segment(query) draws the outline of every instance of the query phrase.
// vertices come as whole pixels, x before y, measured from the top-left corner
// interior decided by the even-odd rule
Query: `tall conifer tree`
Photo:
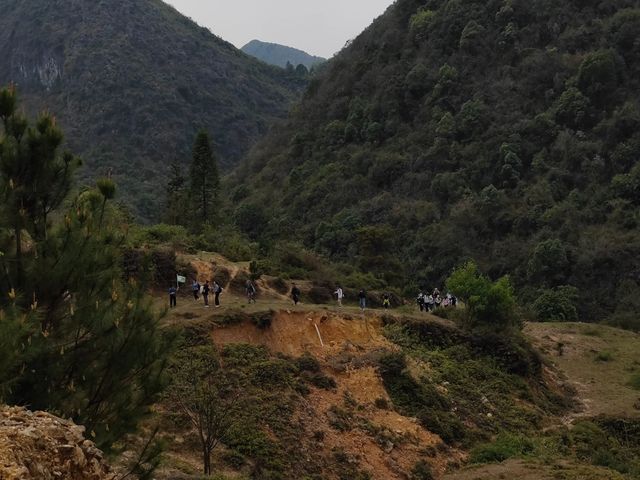
[[[191,179],[190,191],[193,204],[191,205],[195,210],[195,221],[203,223],[211,223],[214,219],[215,214],[214,210],[218,197],[220,183],[217,162],[212,149],[210,137],[206,131],[202,130],[197,134],[194,144],[190,174]]]

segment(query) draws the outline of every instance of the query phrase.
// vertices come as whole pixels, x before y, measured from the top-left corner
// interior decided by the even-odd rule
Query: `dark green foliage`
[[[453,271],[446,282],[447,288],[463,302],[466,311],[465,324],[470,329],[489,329],[506,333],[514,327],[519,326],[514,293],[508,277],[504,277],[494,282],[479,272],[477,265],[472,261]]]
[[[70,137],[67,144],[87,162],[79,173],[82,183],[93,184],[94,180],[112,172],[122,198],[139,219],[161,220],[164,187],[173,161],[178,158],[184,170],[188,166],[193,137],[198,128],[205,128],[216,140],[222,169],[228,169],[235,165],[254,142],[267,131],[270,122],[284,117],[306,82],[304,77],[288,75],[279,68],[266,65],[248,56],[181,14],[161,0],[92,2],[81,4],[39,0],[28,3],[10,0],[3,5],[6,10],[0,21],[0,44],[5,52],[0,63],[0,84],[15,82],[24,94],[27,111],[32,114],[46,110],[52,112]]]
[[[568,286],[563,286],[550,290],[543,290],[532,306],[533,310],[537,319],[541,321],[578,321],[578,313],[576,304],[578,299],[578,292],[574,287]]]
[[[640,374],[638,373],[634,373],[636,374],[633,374],[628,383],[629,386],[635,390],[640,390]]]
[[[434,477],[431,468],[427,463],[423,461],[419,461],[412,470],[410,480],[434,480]]]
[[[465,435],[464,427],[460,421],[450,412],[451,406],[447,399],[438,392],[434,385],[429,382],[417,383],[406,370],[406,362],[402,353],[391,353],[379,359],[380,371],[386,389],[396,407],[402,412],[408,415],[417,417],[426,428],[439,435],[446,443],[453,443],[461,441]]]
[[[206,131],[200,131],[197,135],[194,144],[192,154],[192,160],[190,171],[189,212],[192,216],[192,221],[196,225],[209,224],[213,222],[217,216],[217,212],[220,183],[217,161],[213,153],[212,148],[211,141]]]
[[[78,164],[74,156],[61,150],[63,134],[49,115],[42,115],[33,126],[16,113],[15,91],[5,89],[0,95],[0,114],[5,128],[0,142],[0,193],[2,200],[0,248],[3,274],[0,278],[0,309],[3,350],[0,361],[3,368],[0,383],[5,401],[54,412],[84,425],[103,448],[112,449],[115,442],[134,430],[163,386],[163,370],[172,346],[172,335],[159,327],[159,318],[146,294],[150,279],[148,274],[138,274],[126,279],[121,248],[124,242],[118,213],[109,204],[116,191],[111,179],[101,179],[95,189],[87,189],[70,199],[71,177]],[[151,272],[151,258],[140,255],[141,272]]]
[[[524,456],[533,453],[534,449],[534,445],[531,439],[524,436],[504,433],[499,435],[493,442],[485,444],[479,445],[471,451],[470,460],[473,463],[498,463],[511,458]]]
[[[386,322],[385,333],[390,340],[402,348],[401,352],[387,354],[380,359],[380,370],[385,386],[394,406],[402,413],[416,416],[428,428],[442,435],[443,440],[449,444],[462,442],[466,446],[474,445],[478,441],[489,441],[492,436],[504,431],[517,433],[535,431],[540,425],[539,407],[549,412],[559,412],[566,408],[565,401],[546,389],[541,380],[542,362],[523,338],[498,335],[471,335],[449,325],[444,325],[438,322],[405,319]],[[411,358],[411,372],[405,367]]]
[[[629,283],[638,279],[640,252],[640,170],[636,165],[640,147],[639,127],[640,58],[636,33],[640,14],[634,2],[615,0],[596,5],[592,2],[480,2],[400,0],[318,72],[304,98],[287,123],[274,129],[253,151],[231,179],[232,189],[242,185],[242,205],[261,205],[277,227],[263,231],[270,244],[283,240],[311,249],[338,263],[352,263],[376,279],[413,294],[421,286],[441,286],[454,267],[471,258],[493,279],[507,275],[529,308],[542,291],[569,284],[578,288],[577,311],[580,320],[610,320],[629,325],[634,309],[627,299],[622,307],[617,298],[631,299]],[[640,298],[638,285],[632,289]]]

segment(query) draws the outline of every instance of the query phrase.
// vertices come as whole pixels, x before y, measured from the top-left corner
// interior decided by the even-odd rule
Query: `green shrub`
[[[612,361],[614,357],[612,353],[607,351],[603,351],[605,352],[598,352],[595,356],[595,361],[600,362],[608,362]]]
[[[306,352],[304,355],[296,359],[295,363],[299,370],[303,372],[305,371],[315,373],[319,372],[321,368],[319,363],[317,359],[310,354]]]
[[[446,282],[447,289],[452,292],[466,305],[465,325],[470,328],[488,328],[504,331],[512,327],[521,326],[516,312],[516,303],[513,288],[508,277],[503,277],[494,282],[480,273],[477,265],[472,261],[454,270]]]
[[[510,458],[519,457],[531,454],[534,450],[534,445],[530,438],[524,436],[505,433],[501,433],[493,442],[480,445],[474,448],[470,454],[470,462],[475,463],[486,463],[501,462]]]
[[[627,384],[629,386],[635,390],[640,390],[640,373],[634,373]]]
[[[577,303],[578,299],[578,292],[576,288],[571,286],[562,286],[549,290],[544,290],[536,300],[532,307],[536,317],[539,321],[578,321]]]
[[[337,384],[333,378],[320,372],[304,372],[302,376],[306,381],[319,388],[326,390],[332,390],[336,388]]]
[[[246,460],[244,456],[238,452],[231,450],[233,451],[226,452],[222,457],[223,461],[228,465],[237,470],[241,468],[246,464]]]
[[[260,313],[253,316],[252,319],[253,324],[260,329],[263,330],[270,328],[272,322],[273,316],[273,312],[263,312],[265,313]]]
[[[434,477],[431,468],[427,463],[423,461],[418,461],[415,465],[411,472],[410,480],[434,480]]]

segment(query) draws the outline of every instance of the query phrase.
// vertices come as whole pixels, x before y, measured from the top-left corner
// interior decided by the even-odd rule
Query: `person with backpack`
[[[177,289],[175,286],[171,285],[168,290],[170,303],[170,308],[175,308],[177,305]]]
[[[301,293],[300,290],[295,283],[292,286],[291,294],[295,307],[299,302]]]
[[[421,290],[416,300],[417,304],[419,308],[420,312],[422,312],[426,309],[425,297]]]
[[[434,299],[435,309],[441,308],[440,307],[442,303],[442,299],[440,295],[438,294]]]
[[[383,297],[382,305],[384,309],[389,309],[391,306],[390,301],[390,297],[388,293],[384,293],[382,299]]]
[[[213,287],[214,299],[215,307],[218,308],[220,307],[220,299],[219,299],[221,292],[222,294],[223,289],[215,280],[213,283]]]
[[[246,282],[245,287],[249,304],[254,303],[256,303],[256,288],[253,282],[249,279]]]
[[[192,284],[192,290],[195,302],[199,300],[199,295],[201,286],[200,285],[199,283],[195,278]]]
[[[434,298],[432,295],[428,295],[426,296],[425,305],[425,311],[429,312],[433,311],[434,307]]]
[[[363,312],[365,311],[366,305],[366,293],[364,289],[361,289],[358,295],[359,299],[359,304],[362,311]]]
[[[209,309],[209,299],[210,287],[208,279],[202,289],[202,293],[204,301],[204,306]]]
[[[338,307],[342,307],[342,302],[344,297],[344,293],[342,288],[339,286],[337,286],[337,288],[335,292],[333,293],[336,295],[337,299],[337,303]]]

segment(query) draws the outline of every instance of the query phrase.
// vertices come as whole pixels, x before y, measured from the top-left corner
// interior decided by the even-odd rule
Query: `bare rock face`
[[[84,439],[84,427],[78,426],[70,421],[64,420],[44,412],[33,412],[17,407],[0,407],[0,480],[113,480],[115,476],[105,462],[101,451],[90,441]]]

